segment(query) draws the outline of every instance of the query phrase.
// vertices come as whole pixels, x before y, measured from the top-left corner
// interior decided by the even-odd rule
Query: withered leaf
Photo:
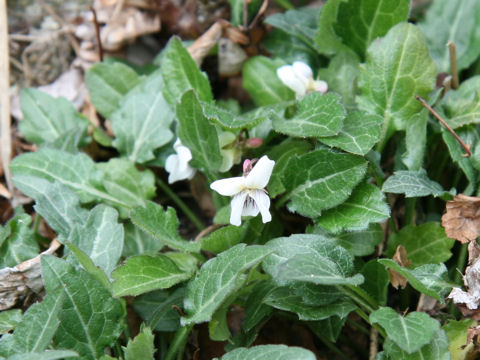
[[[406,249],[402,245],[398,245],[394,255],[392,259],[396,262],[403,267],[407,267],[411,265],[411,261],[407,257]],[[393,270],[389,269],[389,275],[392,286],[396,289],[400,287],[403,289],[407,286],[407,279]]]
[[[463,243],[475,240],[478,237],[480,228],[480,197],[473,197],[460,194],[455,196],[453,201],[446,202],[446,212],[442,217],[442,225],[445,229],[447,236],[454,239],[458,240]]]

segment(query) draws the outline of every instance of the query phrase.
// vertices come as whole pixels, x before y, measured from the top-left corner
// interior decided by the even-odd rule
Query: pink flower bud
[[[260,138],[256,137],[254,138],[250,138],[248,139],[246,144],[248,148],[257,148],[263,145],[263,140]]]

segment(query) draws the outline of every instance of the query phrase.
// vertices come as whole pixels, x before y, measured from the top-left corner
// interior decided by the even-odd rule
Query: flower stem
[[[188,335],[193,328],[194,325],[187,325],[189,326],[180,327],[177,331],[165,357],[164,360],[174,360],[177,354],[182,354],[184,350],[187,340]]]
[[[169,196],[172,200],[182,211],[197,228],[198,230],[202,231],[205,227],[203,223],[190,209],[183,201],[180,197],[173,192],[161,179],[157,178],[156,182],[157,184],[167,196]]]

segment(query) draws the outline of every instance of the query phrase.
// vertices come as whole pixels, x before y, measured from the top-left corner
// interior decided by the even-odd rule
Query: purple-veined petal
[[[252,192],[247,192],[247,197],[246,197],[243,205],[242,216],[257,216],[260,211],[253,197],[250,196]]]
[[[232,196],[237,194],[242,191],[245,187],[245,177],[234,177],[232,178],[228,178],[215,181],[211,184],[210,183],[210,188],[214,190],[220,194],[226,196]]]
[[[292,66],[286,65],[277,69],[277,75],[284,84],[292,90],[294,91],[297,97],[301,97],[305,95],[306,91],[306,85],[303,80],[297,77],[294,71]]]
[[[247,175],[245,183],[246,187],[250,189],[263,189],[268,183],[273,170],[274,164],[275,166],[275,161],[269,159],[267,155],[263,155],[258,161],[248,175]]]
[[[241,225],[241,218],[243,210],[245,200],[247,196],[247,192],[243,191],[233,197],[231,203],[231,207],[230,222],[232,225],[239,226]]]
[[[262,222],[265,223],[270,222],[272,218],[269,210],[270,206],[270,199],[268,195],[262,190],[255,190],[250,193],[250,196],[255,200],[256,206],[259,210],[262,216]]]

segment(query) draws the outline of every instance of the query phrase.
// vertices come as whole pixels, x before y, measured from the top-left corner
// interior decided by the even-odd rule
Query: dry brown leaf
[[[478,237],[480,228],[480,197],[473,197],[460,194],[455,196],[453,201],[446,202],[446,212],[442,217],[442,225],[445,229],[447,236],[454,239],[458,240],[463,243],[475,240]]]
[[[56,239],[51,242],[49,249],[48,249],[32,259],[27,260],[13,267],[4,268],[0,270],[0,311],[8,309],[14,306],[17,302],[19,300],[25,297],[32,292],[39,294],[43,291],[44,285],[41,274],[41,256],[53,254],[61,245]]]
[[[197,64],[197,65],[201,65],[204,58],[209,52],[217,43],[222,35],[223,29],[223,24],[220,22],[216,22],[201,36],[195,40],[195,41],[192,45],[188,47],[188,51]]]
[[[403,267],[407,267],[412,264],[408,258],[407,259],[407,254],[405,249],[402,245],[398,245],[395,253],[392,259],[396,262]],[[397,290],[400,286],[403,290],[406,287],[408,280],[393,270],[389,269],[389,275],[392,286]]]

